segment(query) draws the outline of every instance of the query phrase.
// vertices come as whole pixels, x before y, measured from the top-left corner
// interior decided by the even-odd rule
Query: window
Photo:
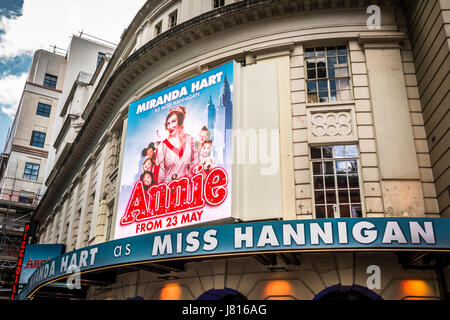
[[[44,83],[42,84],[46,87],[56,89],[57,77],[49,74],[45,74]]]
[[[216,8],[223,6],[224,6],[224,4],[225,0],[213,0],[213,7]]]
[[[162,29],[162,21],[161,21],[155,25],[155,37],[159,35],[160,33],[161,35]]]
[[[106,235],[105,240],[108,241],[110,240],[112,228],[113,213],[114,201],[111,201],[108,205],[108,207],[107,224]]]
[[[362,217],[362,211],[359,180],[358,165],[358,153],[356,145],[336,145],[334,146],[319,146],[310,148],[312,164],[315,207],[316,218],[335,218]]]
[[[51,105],[46,104],[42,103],[38,103],[37,110],[36,114],[42,116],[46,117],[50,117],[51,107]]]
[[[101,52],[98,52],[97,62],[96,66],[98,66],[103,58],[107,55],[106,54]]]
[[[34,200],[34,194],[30,192],[24,191],[20,191],[20,193],[18,201],[19,202],[21,203],[32,204]],[[31,179],[33,180],[37,180],[37,176],[36,179]],[[39,170],[39,166],[38,164],[38,169],[36,170]],[[26,169],[25,170],[26,172]]]
[[[23,178],[25,179],[37,181],[39,172],[40,165],[38,164],[31,163],[27,162],[25,166],[24,174]]]
[[[122,128],[118,131],[117,136],[117,140],[116,142],[117,144],[115,156],[115,161],[114,165],[116,169],[119,165],[120,159],[121,148],[122,134],[123,128]]]
[[[67,240],[69,229],[69,222],[67,222],[64,227],[63,234],[63,238],[62,243],[67,246],[68,246]]]
[[[351,100],[350,87],[350,77],[348,61],[348,51],[346,46],[327,46],[327,47],[305,48],[305,55],[307,74],[307,83],[308,103],[343,101]]]
[[[45,138],[46,134],[41,132],[35,131],[33,131],[32,134],[30,145],[33,146],[41,148],[45,147],[44,146]]]
[[[169,29],[175,27],[177,24],[177,10],[176,10],[170,14],[169,17],[169,26],[168,24]]]

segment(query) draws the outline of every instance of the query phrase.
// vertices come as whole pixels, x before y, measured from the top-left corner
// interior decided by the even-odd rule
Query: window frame
[[[96,66],[98,67],[98,66],[103,58],[106,57],[106,53],[102,52],[99,51],[98,53]]]
[[[38,164],[30,162],[26,162],[25,165],[23,177],[23,179],[35,181],[38,181],[40,168],[40,164]],[[31,165],[31,168],[28,167],[28,165]],[[27,170],[29,170],[29,173],[27,173]],[[35,179],[32,178],[35,177]],[[36,168],[37,166],[37,170]],[[34,173],[35,172],[37,173]],[[30,177],[27,177],[28,176]]]
[[[162,22],[164,21],[160,20],[159,22],[155,24],[154,29],[154,37],[155,37],[159,36],[162,32],[162,24],[163,26]]]
[[[177,26],[178,22],[178,10],[176,9],[169,14],[168,19],[168,29],[170,29],[176,26]],[[172,19],[175,18],[175,20],[173,23]]]
[[[305,47],[304,52],[304,61],[306,97],[306,102],[308,105],[341,103],[344,102],[350,102],[354,100],[353,84],[352,79],[352,73],[350,59],[350,52],[348,44],[341,44],[325,44]],[[338,65],[339,57],[344,57],[344,54],[339,54],[339,47],[345,47],[346,52],[345,56],[346,58],[348,75],[344,77],[338,77],[335,72],[334,77],[330,77],[330,69],[334,69],[335,71],[339,68]],[[315,78],[309,78],[308,71],[313,69],[308,67],[308,61],[321,58],[325,59],[325,64],[324,68],[326,73],[326,77],[319,77],[317,63],[315,63]],[[327,89],[327,101],[320,101],[320,92],[325,92],[325,90],[320,90],[319,85],[319,81],[326,81]],[[314,81],[316,85],[315,92],[317,101],[310,101],[309,94],[310,93],[308,84]],[[348,89],[338,90],[338,82],[343,80],[348,80]],[[339,92],[344,92],[348,90],[348,99],[338,100]],[[332,68],[328,65],[329,58],[336,58],[336,65]],[[336,54],[328,56],[329,47],[334,47]],[[314,55],[310,57],[307,57],[307,50],[311,49],[314,49]],[[316,52],[323,47],[323,56],[319,56]],[[332,90],[331,85],[331,81],[335,81],[335,89]],[[332,92],[335,93],[336,100],[332,100]]]
[[[326,143],[328,144],[314,145],[309,145],[308,151],[310,166],[311,192],[313,219],[322,219],[317,216],[316,206],[324,206],[325,210],[325,219],[333,219],[333,217],[328,217],[327,210],[327,190],[335,190],[336,203],[330,205],[336,205],[336,210],[334,210],[335,218],[362,218],[366,217],[364,192],[360,159],[360,154],[359,145],[356,143]],[[341,205],[339,197],[338,175],[336,168],[337,161],[356,161],[357,166],[358,188],[350,188],[348,181],[348,172],[346,172],[347,187],[342,189],[348,191],[348,202],[343,202],[343,205],[348,205],[350,209],[349,213],[349,217],[341,217],[340,206]],[[314,175],[314,167],[313,163],[318,162],[333,162],[333,168],[334,188],[330,189],[326,189],[325,176],[331,176],[331,174],[327,174],[324,172],[320,175]],[[345,157],[335,157],[334,152],[334,148],[340,146],[356,146],[356,157]],[[311,148],[316,148],[319,147],[332,147],[332,158],[319,158],[313,159],[312,156]],[[361,206],[361,217],[352,217],[351,205],[358,204]],[[319,176],[324,177],[324,184],[322,189],[317,189],[314,183],[314,177]],[[319,190],[324,192],[324,204],[316,204],[315,192]],[[359,190],[360,202],[352,202],[350,192],[352,190]]]
[[[57,83],[57,81],[58,77],[51,74],[46,73],[44,77],[43,86],[48,88],[55,89],[56,89]]]
[[[30,141],[30,146],[41,148],[44,148],[45,146],[46,133],[38,131],[33,130],[32,133]],[[39,135],[39,137],[36,137],[35,133]],[[42,134],[43,136],[43,141],[42,138]],[[42,143],[42,145],[40,144]],[[42,142],[41,141],[42,139]]]
[[[44,117],[48,117],[49,119],[51,112],[52,107],[51,105],[39,102],[37,106],[36,113],[36,114]],[[48,108],[48,112],[47,114],[47,110]]]
[[[212,0],[213,2],[213,9],[215,9],[225,6],[225,0]]]

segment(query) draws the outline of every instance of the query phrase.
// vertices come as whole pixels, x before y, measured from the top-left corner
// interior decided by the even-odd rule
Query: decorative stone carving
[[[339,136],[349,136],[352,132],[352,121],[350,111],[340,112],[316,113],[312,113],[312,134],[317,137],[321,137],[328,136],[332,137]]]
[[[356,126],[354,105],[335,105],[330,104],[322,106],[307,107],[307,116],[308,138],[308,143],[329,143],[344,142],[357,141],[358,138]]]

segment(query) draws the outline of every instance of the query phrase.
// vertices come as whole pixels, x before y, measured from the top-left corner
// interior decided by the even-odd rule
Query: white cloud
[[[22,16],[9,19],[3,16],[0,20],[0,29],[5,32],[0,38],[0,58],[11,58],[26,53],[32,54],[39,49],[51,50],[50,46],[55,45],[60,48],[67,49],[72,35],[77,34],[81,31],[105,40],[118,44],[122,33],[132,20],[146,0],[62,0],[24,0]],[[25,73],[17,76],[0,74],[0,112],[4,113],[11,117],[14,117],[24,86],[26,77]]]
[[[55,45],[61,48],[67,49],[72,34],[77,34],[82,30],[86,33],[115,43],[119,42],[122,33],[145,2],[145,0],[130,0],[126,1],[120,0],[38,0],[24,0],[23,15],[12,19],[7,19],[3,17],[0,21],[0,28],[6,32],[0,38],[0,57],[12,57],[25,52],[33,52],[38,49],[44,49],[49,50],[51,45]]]
[[[1,78],[0,79],[0,110],[4,113],[13,118],[17,109],[18,105],[25,83],[27,77],[27,73],[23,73],[23,74],[15,76],[16,75],[11,75]]]

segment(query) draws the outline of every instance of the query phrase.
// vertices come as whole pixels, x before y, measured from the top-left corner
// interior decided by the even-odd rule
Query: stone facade
[[[409,33],[400,1],[381,1],[382,17],[382,30],[369,31],[366,25],[366,1],[252,1],[237,1],[211,14],[211,8],[189,5],[184,1],[148,1],[123,35],[120,43],[98,81],[81,115],[84,124],[60,165],[50,176],[49,190],[35,216],[40,222],[39,243],[63,242],[69,251],[113,239],[114,231],[111,223],[117,218],[117,203],[122,165],[128,106],[133,101],[230,60],[240,61],[243,70],[268,63],[275,64],[279,114],[282,218],[288,220],[318,218],[311,147],[357,145],[357,152],[354,156],[362,217],[438,217],[446,212],[441,156],[445,158],[442,144],[430,145],[427,126],[433,115],[427,113],[429,103],[434,103],[422,84],[428,73],[417,67],[416,37]],[[121,298],[139,296],[150,299],[164,298],[164,291],[172,284],[180,299],[195,299],[207,289],[231,287],[252,299],[278,298],[311,299],[326,288],[337,284],[366,286],[367,266],[378,263],[385,270],[382,287],[374,291],[384,299],[402,299],[415,294],[402,291],[404,281],[421,279],[427,288],[419,295],[433,299],[440,297],[434,272],[404,271],[393,253],[318,253],[306,255],[301,266],[286,266],[279,262],[274,264],[286,268],[276,274],[250,258],[228,259],[187,263],[185,272],[173,274],[177,281],[170,281],[148,272],[132,272],[119,276],[116,282],[103,293],[90,289],[88,299]],[[335,101],[309,102],[307,56],[308,49],[327,46],[345,46],[348,64],[349,97]],[[176,27],[162,30],[160,35],[153,34],[155,26],[177,9],[180,22]],[[269,281],[284,283],[283,290],[268,289]],[[434,104],[438,111],[445,107],[445,100]],[[443,130],[438,124],[434,130]]]

